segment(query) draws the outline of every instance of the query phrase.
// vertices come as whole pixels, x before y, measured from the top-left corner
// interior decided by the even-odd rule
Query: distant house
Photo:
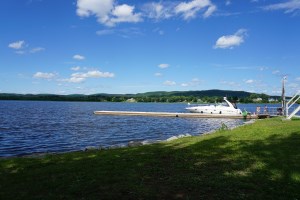
[[[273,98],[269,98],[268,100],[270,103],[275,102],[279,101],[278,100]]]
[[[126,102],[133,103],[138,102],[133,98],[129,98],[131,99],[127,99]]]
[[[253,102],[258,102],[262,101],[262,98],[255,98],[257,99],[253,99],[252,98]]]

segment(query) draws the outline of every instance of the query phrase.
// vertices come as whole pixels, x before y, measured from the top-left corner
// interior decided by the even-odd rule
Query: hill
[[[189,91],[159,91],[142,93],[132,94],[110,94],[102,93],[89,95],[79,94],[62,95],[52,94],[24,94],[4,93],[0,93],[0,100],[27,100],[50,101],[84,101],[97,102],[101,101],[116,102],[122,102],[132,98],[139,102],[181,102],[185,101],[192,102],[196,102],[201,99],[207,102],[213,102],[222,100],[222,97],[227,97],[231,99],[239,100],[241,102],[251,102],[251,99],[259,97],[263,97],[266,103],[269,97],[276,98],[278,99],[280,97],[275,97],[262,94],[258,94],[241,91],[219,90],[215,89],[213,90]]]
[[[226,97],[224,96],[231,97],[236,97],[240,98],[245,97],[249,97],[252,93],[247,92],[243,91],[238,91],[222,90],[212,89],[214,90],[210,90],[192,91],[173,91],[169,92],[163,91],[152,92],[140,93],[136,94],[136,96],[148,96],[152,97],[161,96],[185,96],[202,97],[206,96],[207,97],[211,97],[215,96],[220,97]]]

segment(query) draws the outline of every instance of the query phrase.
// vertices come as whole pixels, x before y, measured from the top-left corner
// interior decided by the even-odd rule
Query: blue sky
[[[287,75],[287,94],[291,95],[300,89],[300,0],[211,0],[161,1],[103,0],[1,0],[0,11],[0,21],[1,25],[0,38],[0,93],[52,93],[56,94],[135,93],[154,91],[176,91],[217,89],[238,90],[276,95],[280,95],[282,76]]]

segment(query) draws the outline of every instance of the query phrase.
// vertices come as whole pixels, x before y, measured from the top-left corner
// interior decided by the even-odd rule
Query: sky
[[[188,0],[184,1],[164,0],[19,0],[0,0],[0,93],[45,94],[95,94],[99,93],[122,94],[131,94],[154,91],[180,91],[216,89],[245,91],[273,95],[281,95],[281,80],[286,75],[286,95],[292,95],[300,89],[300,0]]]

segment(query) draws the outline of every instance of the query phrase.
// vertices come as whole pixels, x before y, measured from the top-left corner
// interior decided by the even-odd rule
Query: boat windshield
[[[222,107],[223,106],[229,107],[228,103],[224,101],[224,102],[221,103]]]

